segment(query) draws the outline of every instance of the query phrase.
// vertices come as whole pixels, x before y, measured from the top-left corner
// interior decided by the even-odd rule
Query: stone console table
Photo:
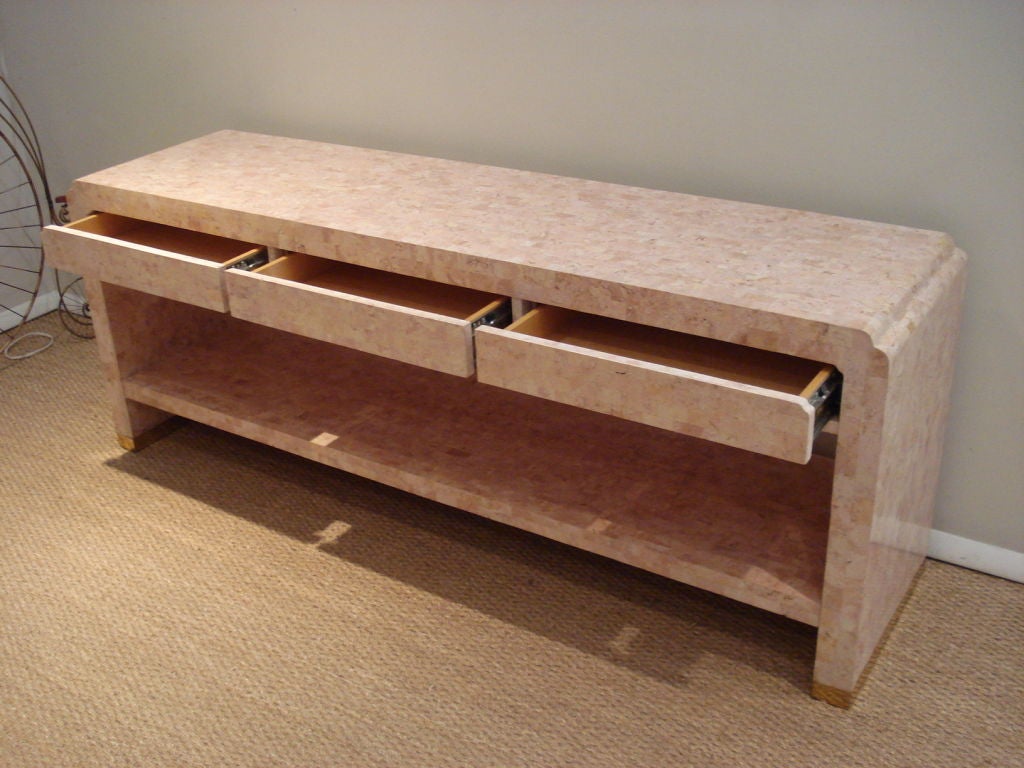
[[[85,276],[120,440],[127,449],[140,448],[174,413],[793,618],[819,629],[812,693],[834,704],[847,706],[923,560],[939,470],[966,259],[945,234],[816,214],[386,152],[223,131],[79,179],[69,193],[75,224],[43,233],[47,255],[56,266]]]

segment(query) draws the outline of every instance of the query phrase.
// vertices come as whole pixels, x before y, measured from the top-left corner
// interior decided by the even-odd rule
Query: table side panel
[[[201,317],[192,306],[101,281],[88,275],[85,281],[97,346],[111,400],[115,430],[119,438],[132,440],[166,421],[169,413],[126,399],[123,382],[138,370],[150,364],[169,345],[184,335],[214,332],[217,320],[226,319],[224,314],[208,310]]]
[[[814,681],[829,688],[852,693],[912,582],[926,551],[939,472],[965,274],[965,259],[959,251],[909,303],[905,319],[891,330],[867,366],[849,371],[844,382],[844,414],[840,426],[829,547]]]
[[[866,664],[874,650],[874,640],[881,637],[899,603],[897,595],[910,585],[926,553],[931,530],[950,401],[966,277],[965,260],[962,253],[909,308],[907,321],[888,339],[885,349],[891,359],[876,507],[872,530],[866,601],[861,618],[859,656]]]

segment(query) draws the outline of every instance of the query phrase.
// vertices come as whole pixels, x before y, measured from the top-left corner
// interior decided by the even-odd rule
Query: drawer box
[[[835,411],[838,401],[839,375],[832,366],[805,359],[553,307],[542,307],[532,310],[506,329],[482,328],[476,334],[478,381],[800,463],[808,462],[815,435]]]
[[[508,307],[508,299],[479,291],[292,252],[253,271],[227,270],[225,282],[232,316],[309,337],[467,378],[475,372],[472,327],[492,321]]]
[[[213,235],[106,213],[96,213],[68,225],[45,227],[43,241],[47,259],[58,268],[155,295],[223,312],[228,311],[221,276],[222,270],[233,263],[253,256],[262,250],[259,246]]]

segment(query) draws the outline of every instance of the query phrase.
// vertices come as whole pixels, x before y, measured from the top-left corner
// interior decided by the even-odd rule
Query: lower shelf
[[[511,392],[219,315],[200,337],[176,338],[124,383],[130,399],[478,514],[811,624],[818,624],[831,492],[832,460],[815,455],[808,465],[799,465]]]

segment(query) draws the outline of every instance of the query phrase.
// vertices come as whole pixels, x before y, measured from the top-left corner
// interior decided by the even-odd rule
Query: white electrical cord
[[[29,358],[44,351],[54,344],[54,336],[45,332],[34,331],[25,333],[13,339],[3,346],[3,354],[7,359],[14,360],[20,360]],[[46,340],[42,345],[24,352],[16,353],[12,351],[16,345],[30,338],[41,338]]]

